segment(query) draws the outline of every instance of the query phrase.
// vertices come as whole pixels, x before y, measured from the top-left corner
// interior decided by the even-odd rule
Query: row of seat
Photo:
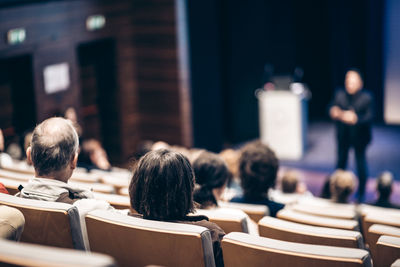
[[[123,266],[132,265],[132,251],[140,251],[139,255],[144,255],[149,247],[154,247],[154,240],[157,240],[157,244],[166,243],[170,240],[174,240],[175,247],[169,243],[165,248],[172,249],[178,249],[176,244],[183,244],[192,251],[198,251],[192,257],[202,257],[205,262],[212,260],[212,247],[204,248],[205,244],[209,243],[208,230],[204,228],[193,230],[191,225],[184,225],[173,223],[155,222],[126,216],[105,211],[95,211],[88,214],[86,218],[86,224],[91,250],[108,254],[116,258],[118,263]],[[12,196],[0,194],[0,203],[16,207],[22,211],[26,218],[26,228],[22,236],[22,241],[53,246],[83,249],[83,239],[76,208],[68,204],[22,199]],[[267,216],[259,221],[260,235],[273,240],[272,244],[284,244],[296,247],[295,242],[324,245],[339,247],[357,248],[362,249],[363,245],[361,234],[356,231],[333,229],[299,224]],[[387,226],[372,225],[371,230],[375,235],[391,233]],[[203,248],[194,248],[185,242],[190,242],[187,236],[194,236],[202,242],[197,241]],[[170,250],[166,254],[162,252],[163,246],[156,254],[163,260],[169,255],[177,255]],[[161,262],[156,262],[153,255],[149,258],[144,258],[142,263],[153,263],[161,264]],[[245,245],[249,240],[265,240],[243,236]],[[367,259],[363,253],[362,266],[366,266]],[[275,253],[283,253],[281,248],[277,245]],[[301,257],[309,257],[299,250]],[[182,235],[182,240],[176,236],[177,232]],[[262,241],[263,246],[272,246],[268,241],[265,245]],[[229,233],[224,240],[229,240]],[[164,265],[172,263],[163,261]],[[174,238],[170,238],[170,234],[174,234]],[[285,243],[275,243],[279,240]],[[200,250],[203,256],[198,255]],[[327,257],[319,255],[322,259]]]
[[[211,238],[209,230],[203,227],[191,225],[153,221],[136,218],[108,211],[97,210],[89,213],[85,219],[91,251],[107,254],[115,258],[119,266],[144,266],[148,264],[155,264],[167,266],[214,266],[214,259]],[[341,263],[352,262],[354,257],[358,259],[358,266],[369,266],[369,254],[365,250],[341,248],[326,246],[299,244],[267,238],[256,237],[243,233],[242,234],[233,232],[225,236],[222,242],[223,253],[226,266],[237,266],[238,262],[230,260],[237,256],[236,247],[239,243],[242,252],[249,250],[249,244],[254,247],[254,251],[247,256],[254,254],[251,261],[264,261],[268,259],[275,260],[280,257],[285,257],[288,266],[302,258],[307,262],[313,262],[324,263],[325,256],[329,255],[335,262],[333,266],[337,266]],[[82,234],[74,207],[67,204],[22,199],[13,196],[0,195],[2,204],[6,202],[20,208],[26,219],[26,227],[21,239],[22,241],[39,243],[53,246],[82,248]],[[34,220],[38,220],[43,223],[34,225]],[[306,251],[315,251],[320,250],[317,254],[310,253]],[[294,250],[299,255],[292,256]],[[260,251],[270,251],[267,253],[260,253]],[[21,205],[20,200],[26,203]]]
[[[364,205],[357,207],[353,205],[337,204],[321,199],[308,198],[306,201],[289,206],[278,213],[278,219],[267,217],[268,211],[265,206],[251,205],[232,203],[220,203],[222,207],[237,208],[244,210],[254,221],[258,222],[258,226],[261,236],[287,241],[314,244],[339,246],[343,247],[360,248],[364,248],[362,237],[358,231],[362,230],[365,240],[371,251],[372,257],[378,259],[377,246],[377,240],[383,234],[394,236],[398,236],[399,216],[399,210],[381,209]],[[96,198],[104,199],[108,201],[117,208],[130,208],[129,198],[126,189],[117,178],[116,186],[102,183],[95,194]],[[201,211],[206,215],[214,222],[221,226],[227,233],[240,231],[240,232],[248,233],[248,226],[244,216],[229,216],[212,211]],[[120,192],[124,191],[124,196],[112,194],[107,190],[107,186],[116,189]],[[12,179],[8,179],[14,181],[14,188],[19,183]],[[361,224],[357,223],[359,218],[361,219]],[[11,173],[15,172],[11,170],[6,170]],[[382,212],[386,213],[382,217]]]

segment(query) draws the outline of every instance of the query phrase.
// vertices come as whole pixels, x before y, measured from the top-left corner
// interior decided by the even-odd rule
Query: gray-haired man
[[[84,227],[84,217],[87,212],[96,209],[101,209],[114,210],[107,202],[100,200],[94,199],[92,192],[86,189],[71,186],[68,181],[77,165],[79,142],[77,133],[71,122],[63,118],[55,117],[44,121],[35,128],[32,135],[31,143],[26,152],[27,156],[27,160],[33,164],[35,171],[35,175],[17,195],[19,197],[46,201],[61,202],[71,204],[77,207],[81,217],[81,221]]]

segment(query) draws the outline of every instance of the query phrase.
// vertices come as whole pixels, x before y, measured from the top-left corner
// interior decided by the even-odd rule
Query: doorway
[[[103,39],[79,45],[77,49],[80,73],[81,91],[81,108],[80,113],[82,122],[84,138],[94,138],[100,141],[107,152],[111,162],[118,162],[120,151],[119,117],[118,110],[116,73],[115,54],[115,39]]]
[[[3,131],[6,147],[9,143],[14,142],[23,146],[23,138],[27,131],[32,130],[36,124],[36,108],[33,79],[32,60],[32,55],[23,55],[13,57],[0,59],[0,126]]]

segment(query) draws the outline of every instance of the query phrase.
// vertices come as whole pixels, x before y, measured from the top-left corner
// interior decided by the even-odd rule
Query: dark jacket
[[[268,207],[270,216],[275,217],[278,211],[284,208],[284,204],[279,203],[271,200],[266,197],[249,197],[243,196],[245,197],[234,197],[231,201],[231,202],[242,203],[253,204],[260,205],[264,205]]]
[[[355,125],[349,125],[344,123],[340,121],[336,121],[337,129],[337,134],[338,142],[341,143],[345,142],[353,146],[366,146],[370,142],[372,138],[371,129],[371,124],[373,117],[373,109],[372,96],[370,92],[364,89],[360,90],[356,94],[352,95],[348,94],[345,89],[341,88],[335,92],[334,99],[330,107],[334,106],[338,106],[341,110],[354,110],[358,118],[358,119]]]

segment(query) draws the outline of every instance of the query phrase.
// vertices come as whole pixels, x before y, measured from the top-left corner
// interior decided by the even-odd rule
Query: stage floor
[[[305,154],[301,160],[295,161],[289,161],[281,160],[281,166],[285,168],[295,168],[301,171],[302,175],[310,190],[315,195],[319,195],[323,184],[328,174],[333,172],[336,162],[336,148],[334,124],[326,122],[319,122],[309,124],[307,140],[308,140],[307,148]],[[366,203],[375,199],[375,178],[381,171],[388,170],[393,172],[397,181],[395,186],[395,190],[393,196],[393,201],[400,204],[400,126],[395,126],[373,125],[373,139],[367,151],[367,158],[369,166],[369,178],[367,185]],[[356,170],[353,151],[350,153],[348,168],[356,172]]]

